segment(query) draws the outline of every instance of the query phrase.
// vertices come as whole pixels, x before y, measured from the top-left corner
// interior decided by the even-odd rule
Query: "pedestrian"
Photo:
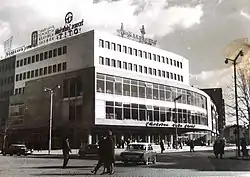
[[[165,149],[164,146],[164,142],[163,139],[160,143],[161,153],[163,153]]]
[[[99,143],[98,155],[98,159],[99,157],[97,165],[95,166],[94,170],[90,171],[94,174],[96,174],[100,167],[103,165],[104,161],[105,145],[104,143],[105,139],[103,136],[100,138],[98,145]],[[105,172],[105,166],[103,172],[104,174]]]
[[[170,141],[167,142],[168,148],[169,149],[171,149],[171,145]]]
[[[245,138],[242,138],[241,141],[241,145],[242,157],[244,160],[244,157],[248,157],[249,155],[248,154],[247,143]]]
[[[190,140],[190,152],[194,152],[194,140]]]
[[[220,147],[219,140],[216,140],[213,146],[213,151],[214,153],[216,158],[218,158],[218,154],[220,154]]]
[[[71,154],[71,150],[68,137],[65,137],[62,144],[63,155],[64,159],[63,164],[63,168],[66,168],[67,165],[69,160],[69,151]]]
[[[114,146],[114,142],[112,137],[112,133],[109,129],[108,134],[108,135],[104,142],[105,144],[105,151],[106,151],[104,155],[104,167],[107,168],[107,173],[112,174],[114,173],[114,167],[115,159]]]

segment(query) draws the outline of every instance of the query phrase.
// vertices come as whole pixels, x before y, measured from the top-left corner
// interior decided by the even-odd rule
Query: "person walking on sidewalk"
[[[63,164],[63,168],[66,168],[67,165],[69,160],[69,151],[71,154],[71,149],[69,143],[68,137],[65,137],[62,144],[63,155],[64,159]]]
[[[103,165],[104,161],[105,145],[104,143],[106,142],[104,142],[105,140],[103,136],[100,138],[98,145],[99,143],[99,147],[98,158],[99,156],[98,162],[94,169],[95,170],[90,171],[94,174],[96,174],[100,167]],[[103,172],[104,174],[105,172],[105,166]]]
[[[164,141],[163,139],[160,143],[161,153],[163,153],[165,149],[164,146]]]
[[[190,140],[190,152],[194,152],[194,148],[195,144],[194,146],[194,140]]]
[[[105,142],[105,151],[106,151],[104,155],[104,165],[106,169],[107,167],[107,171],[109,174],[113,174],[114,172],[115,155],[114,148],[114,143],[112,135],[112,133],[109,129],[108,134],[107,139],[106,137],[104,144]]]

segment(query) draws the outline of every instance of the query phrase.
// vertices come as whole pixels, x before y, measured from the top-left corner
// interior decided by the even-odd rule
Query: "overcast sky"
[[[85,28],[89,29],[93,28],[113,33],[120,27],[120,23],[124,23],[125,29],[138,33],[141,25],[145,25],[147,36],[157,38],[159,48],[171,51],[186,57],[190,61],[191,83],[198,87],[220,87],[224,88],[231,83],[232,70],[224,62],[223,50],[228,43],[235,39],[248,37],[250,32],[250,0],[147,0],[73,0],[69,1],[63,0],[0,0],[0,56],[3,56],[3,42],[13,35],[13,47],[15,47],[30,43],[30,35],[33,30],[40,29],[53,25],[58,27],[64,25],[64,17],[66,13],[70,11],[74,13],[74,21],[85,20]]]

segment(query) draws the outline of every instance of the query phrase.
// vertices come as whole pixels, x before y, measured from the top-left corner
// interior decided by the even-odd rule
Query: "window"
[[[170,78],[173,79],[173,73],[170,73]]]
[[[23,59],[21,59],[20,62],[20,66],[23,66]]]
[[[35,77],[34,76],[34,70],[32,70],[31,73],[31,78]]]
[[[28,57],[27,62],[27,64],[30,64],[31,62],[31,57]]]
[[[32,56],[32,63],[36,62],[35,61],[35,56]]]
[[[66,54],[67,52],[67,46],[63,46],[63,54]]]
[[[121,51],[121,45],[119,44],[117,44],[117,49],[120,53]]]
[[[122,95],[122,78],[120,78],[116,77],[115,80],[115,94],[118,95]]]
[[[39,62],[39,54],[37,54],[36,57],[36,62]]]
[[[110,66],[110,59],[109,58],[105,58],[105,65]]]
[[[126,53],[127,53],[127,47],[125,46],[123,46],[123,52]]]
[[[62,47],[58,48],[58,56],[62,55],[62,48],[60,48]]]
[[[99,60],[99,64],[104,65],[104,57],[101,57],[100,55]]]
[[[57,72],[56,64],[54,65],[53,66],[53,73]]]
[[[162,56],[162,62],[165,63],[165,58],[166,57]]]
[[[158,76],[162,77],[161,76],[161,70],[158,70]]]
[[[139,57],[142,57],[142,52],[143,51],[139,50]]]
[[[144,52],[144,58],[147,59],[147,52],[144,51],[143,54]]]
[[[167,72],[167,78],[169,78],[169,72]]]
[[[128,70],[132,71],[132,63],[128,63]]]
[[[48,52],[45,52],[44,55],[44,59],[48,59]]]
[[[128,49],[130,55],[132,55],[133,54],[132,49],[130,46]]]
[[[114,43],[112,43],[111,48],[112,50],[116,51],[116,44]]]
[[[24,58],[24,65],[27,65],[27,58]]]
[[[104,41],[101,39],[99,39],[99,47],[104,48]]]
[[[169,60],[166,56],[166,63],[169,64]]]
[[[62,68],[61,63],[59,63],[58,66],[58,71],[59,73],[62,69],[61,66]]]
[[[134,64],[134,67],[133,69],[136,73],[137,71],[137,64]]]
[[[176,60],[174,60],[174,66],[176,66]]]
[[[53,57],[56,57],[57,55],[57,49],[54,49],[53,52]]]
[[[149,68],[149,74],[152,75],[152,68]]]
[[[27,74],[27,79],[31,78],[30,77],[30,71],[28,71]]]
[[[52,66],[48,66],[48,74],[51,74],[52,72]]]
[[[126,69],[127,71],[127,62],[123,62],[123,69]]]
[[[105,41],[105,48],[110,49],[110,42],[109,41]]]
[[[180,75],[179,74],[177,75],[178,81],[180,81]]]
[[[44,75],[47,75],[47,67],[44,67]]]
[[[20,61],[18,60],[17,59],[17,63],[16,67],[20,67],[19,66]]]
[[[156,75],[156,69],[153,69],[153,75],[157,76]]]
[[[179,67],[179,61],[177,61],[177,67]]]
[[[111,65],[112,67],[116,67],[116,60],[112,59],[111,61]]]
[[[178,79],[177,78],[175,73],[174,76],[174,80]]]
[[[172,60],[171,58],[170,61],[170,65],[173,65]]]
[[[137,49],[133,49],[135,57],[136,55],[137,57]]]
[[[180,68],[182,68],[182,62],[180,62]]]
[[[23,75],[23,80],[27,79],[26,78],[26,72],[24,72]]]
[[[139,65],[139,72],[142,73],[142,67],[143,66]]]
[[[167,77],[165,75],[165,71],[162,71],[162,77],[165,77],[163,78]]]
[[[121,68],[121,61],[118,60],[117,63],[117,67],[120,68]]]
[[[39,71],[39,75],[42,76],[43,74],[43,68],[40,68]]]
[[[157,55],[157,61],[160,62],[160,55]]]
[[[49,53],[49,58],[52,58],[52,50],[50,50]]]
[[[44,58],[44,53],[40,53],[40,60],[41,62]]]
[[[181,81],[183,82],[183,76],[179,76],[181,77]]]
[[[153,54],[153,60],[156,61],[156,54]]]
[[[63,70],[66,70],[67,68],[67,63],[65,61],[63,64]]]
[[[144,66],[144,73],[147,74],[147,67]]]
[[[152,60],[152,56],[151,53],[148,53],[148,56],[150,60]]]
[[[16,74],[16,81],[20,80],[19,79],[19,74]]]
[[[35,77],[38,77],[38,69],[36,69],[35,72]]]

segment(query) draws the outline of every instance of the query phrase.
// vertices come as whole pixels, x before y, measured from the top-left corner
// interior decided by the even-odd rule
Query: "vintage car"
[[[88,156],[98,156],[99,146],[100,145],[94,144],[90,144],[86,145],[82,147],[81,146],[78,153],[81,158]]]
[[[152,145],[149,143],[145,143],[141,142],[139,143],[130,143],[127,147],[125,151],[121,152],[120,157],[121,155],[121,162],[122,160],[125,164],[129,162],[138,163],[142,162],[143,163],[148,166],[149,162],[156,163],[156,156],[157,154],[155,150],[154,152]]]
[[[12,156],[14,154],[18,155],[18,156],[22,155],[26,155],[24,156],[31,154],[32,154],[33,150],[31,149],[29,149],[25,146],[27,145],[21,144],[11,144],[8,148],[4,148],[2,152],[3,156],[4,155],[8,154]]]

